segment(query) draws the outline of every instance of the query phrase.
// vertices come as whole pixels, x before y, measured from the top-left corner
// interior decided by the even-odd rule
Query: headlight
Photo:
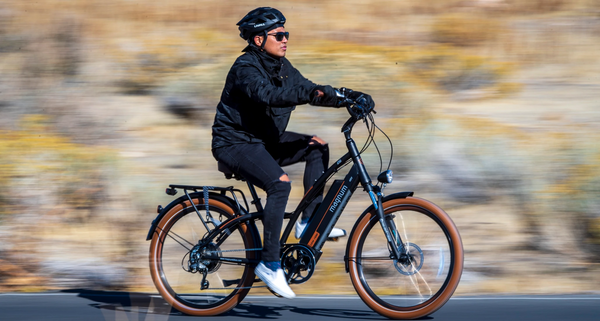
[[[392,170],[387,170],[379,174],[377,178],[379,182],[386,184],[388,184],[392,183],[393,179],[393,174]]]

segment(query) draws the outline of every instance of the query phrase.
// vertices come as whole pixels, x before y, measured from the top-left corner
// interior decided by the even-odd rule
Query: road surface
[[[0,294],[0,320],[44,320],[127,321],[151,321],[192,320],[196,318],[184,315],[172,309],[156,294],[75,290],[46,293],[8,293]],[[564,295],[562,296],[501,296],[453,297],[441,310],[423,319],[428,320],[484,321],[529,320],[539,320],[600,321],[600,295]],[[265,319],[290,321],[301,320],[388,320],[371,310],[356,296],[304,296],[291,300],[267,296],[248,296],[240,305],[225,315],[212,317],[196,317],[204,321],[221,320],[219,321]]]

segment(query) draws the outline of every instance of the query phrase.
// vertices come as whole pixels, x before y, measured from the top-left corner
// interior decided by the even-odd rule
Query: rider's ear
[[[263,37],[258,35],[254,37],[254,41],[256,45],[260,47],[261,46],[263,41]]]

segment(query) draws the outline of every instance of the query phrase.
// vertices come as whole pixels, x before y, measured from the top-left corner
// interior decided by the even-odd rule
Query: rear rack
[[[238,208],[238,214],[244,209],[247,214],[249,211],[249,206],[243,191],[237,189],[232,186],[227,187],[207,186],[181,185],[170,184],[165,193],[172,196],[177,194],[177,189],[183,190],[191,204],[191,205],[195,207],[193,202],[188,192],[191,191],[196,192],[203,191],[205,194],[205,198],[208,198],[208,191],[216,191],[220,192],[220,194],[225,196],[227,192],[231,193],[232,198],[234,199]],[[240,194],[244,204],[245,208],[241,207],[236,193]]]

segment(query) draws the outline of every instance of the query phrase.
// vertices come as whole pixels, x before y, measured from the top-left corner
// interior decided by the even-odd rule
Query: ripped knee
[[[271,182],[265,189],[267,193],[268,198],[271,197],[277,197],[277,195],[286,199],[289,195],[291,191],[291,182],[287,174],[283,174],[279,179]]]

